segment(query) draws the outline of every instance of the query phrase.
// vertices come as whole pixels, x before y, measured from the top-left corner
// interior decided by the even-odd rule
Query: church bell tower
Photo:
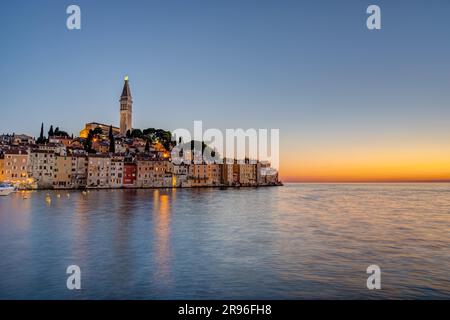
[[[124,84],[122,94],[120,98],[120,132],[122,135],[126,135],[127,131],[132,129],[132,98],[130,89],[129,85],[128,76],[125,76],[124,80]]]

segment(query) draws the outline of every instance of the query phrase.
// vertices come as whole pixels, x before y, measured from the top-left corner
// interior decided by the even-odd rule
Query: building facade
[[[4,169],[4,165],[5,161],[4,156],[3,154],[0,154],[0,182],[4,181],[5,179],[4,173],[5,175]]]
[[[123,186],[126,187],[134,187],[136,182],[136,171],[137,173],[136,163],[130,162],[124,162],[124,169]]]
[[[53,186],[55,163],[55,154],[53,151],[47,150],[33,149],[35,150],[31,150],[29,160],[29,176],[33,178],[36,183],[38,188],[45,189],[52,188]]]
[[[162,159],[138,158],[136,162],[137,166],[137,173],[136,186],[144,188],[157,187],[171,187],[173,183],[171,165],[170,161]]]
[[[56,189],[63,189],[72,188],[72,168],[73,170],[72,161],[72,157],[63,156],[55,155],[55,166],[53,178],[53,187]]]
[[[88,161],[86,156],[81,154],[75,154],[73,155],[72,156],[72,173],[71,177],[72,181],[71,181],[73,188],[83,188],[87,186],[88,166]]]
[[[110,164],[111,160],[109,156],[103,155],[89,155],[88,160],[88,169],[87,184],[87,188],[109,188],[110,170]]]
[[[4,161],[3,166],[4,168],[3,181],[8,182],[15,184],[21,184],[29,182],[28,166],[29,156],[28,152],[22,150],[18,150],[12,149],[4,151]]]
[[[113,188],[119,188],[123,187],[124,167],[124,157],[122,156],[112,156],[111,160],[110,175],[110,187]]]
[[[257,185],[257,176],[256,163],[250,163],[247,159],[244,163],[234,164],[237,168],[238,180],[240,185],[245,186],[252,186]]]

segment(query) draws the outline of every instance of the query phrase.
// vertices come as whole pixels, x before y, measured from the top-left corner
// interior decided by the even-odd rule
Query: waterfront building
[[[4,162],[5,164],[4,154],[2,153],[0,153],[0,182],[4,181],[5,179],[4,173],[5,175],[4,168]]]
[[[25,150],[17,149],[10,149],[4,151],[4,157],[3,170],[4,172],[3,177],[3,181],[8,182],[15,184],[25,184],[30,182],[27,167],[28,166],[29,154]]]
[[[119,188],[123,187],[124,165],[124,157],[122,156],[115,155],[111,157],[110,176],[110,187],[113,188]]]
[[[234,181],[233,177],[234,177],[233,173],[234,161],[230,163],[229,164],[226,158],[223,159],[223,163],[221,166],[222,171],[221,174],[221,183],[225,186],[230,186],[234,185],[236,181]]]
[[[212,186],[217,186],[221,184],[221,165],[219,164],[212,163],[210,164],[206,164],[207,178],[207,185]]]
[[[137,173],[136,163],[132,162],[125,161],[124,163],[124,167],[123,186],[126,187],[134,187],[136,182],[136,171]]]
[[[165,159],[145,157],[138,157],[136,161],[137,167],[137,173],[136,186],[145,188],[152,187],[171,187],[173,183],[172,182],[172,176],[171,163]]]
[[[257,185],[257,172],[256,167],[257,169],[256,161],[254,162],[247,159],[244,160],[246,161],[238,161],[234,166],[234,171],[237,175],[237,180],[240,185],[245,186],[250,186]]]
[[[110,164],[111,160],[109,156],[105,155],[88,155],[88,167],[87,188],[109,188],[110,168]]]
[[[129,130],[131,133],[132,127],[132,105],[133,101],[132,100],[131,91],[129,85],[128,76],[126,76],[124,80],[124,84],[122,92],[120,99],[120,134],[125,135]]]
[[[76,153],[72,155],[72,170],[71,179],[72,179],[71,183],[74,189],[75,188],[81,188],[86,187],[87,183],[88,167],[87,157],[83,154],[76,154]]]
[[[257,163],[257,181],[258,185],[268,185],[277,184],[278,182],[278,171],[273,168],[271,168],[271,166],[270,162],[266,161],[262,161]]]
[[[191,181],[191,186],[219,186],[221,183],[221,168],[219,164],[194,163],[189,165],[189,177]]]
[[[184,163],[177,165],[173,165],[173,163],[170,164],[172,165],[173,179],[174,179],[173,184],[174,187],[188,187],[190,186],[189,173],[189,165]]]
[[[53,186],[54,175],[55,161],[55,154],[53,151],[49,150],[32,149],[30,153],[29,162],[29,174],[34,180],[37,184],[37,187],[43,189],[52,188]]]
[[[55,164],[53,180],[53,187],[56,189],[61,189],[72,188],[72,181],[73,166],[72,157],[63,156],[55,155]]]

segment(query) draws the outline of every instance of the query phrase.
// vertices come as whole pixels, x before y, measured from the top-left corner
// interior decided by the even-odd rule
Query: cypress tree
[[[39,143],[43,143],[44,141],[44,124],[42,123],[41,125],[40,134],[39,138],[37,142]]]
[[[115,139],[113,134],[112,125],[111,125],[109,129],[109,152],[114,153],[115,153]]]
[[[48,133],[49,138],[52,136],[54,136],[53,124],[52,126],[51,124],[50,129]]]

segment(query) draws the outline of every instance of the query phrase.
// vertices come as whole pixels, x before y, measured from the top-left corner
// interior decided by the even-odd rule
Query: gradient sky
[[[118,124],[119,97],[124,74],[129,74],[134,101],[134,127],[183,128],[192,129],[194,120],[202,120],[205,128],[279,128],[281,144],[281,175],[284,181],[377,181],[450,180],[450,4],[449,0],[417,1],[299,1],[230,0],[212,1],[99,1],[6,1],[0,4],[0,78],[1,106],[0,131],[38,135],[41,121],[77,134],[87,121]],[[369,4],[378,4],[382,10],[382,31],[369,31],[366,27],[366,9]],[[82,11],[82,30],[67,31],[65,10],[69,4],[78,4]]]

